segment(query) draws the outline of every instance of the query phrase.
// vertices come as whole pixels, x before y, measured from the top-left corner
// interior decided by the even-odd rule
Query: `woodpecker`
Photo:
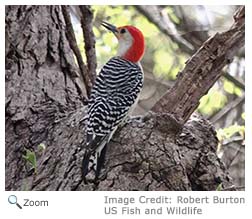
[[[143,71],[140,62],[144,54],[145,46],[144,37],[142,33],[138,28],[129,25],[125,26],[117,27],[108,23],[103,21],[101,25],[113,33],[118,40],[118,46],[117,55],[109,60],[102,68],[96,80],[92,89],[88,105],[88,109],[86,149],[84,155],[82,167],[84,181],[86,184],[86,176],[91,172],[93,172],[95,178],[93,179],[97,180],[101,169],[104,163],[107,144],[120,124],[125,120],[127,116],[133,109],[137,102],[138,97],[143,85]]]

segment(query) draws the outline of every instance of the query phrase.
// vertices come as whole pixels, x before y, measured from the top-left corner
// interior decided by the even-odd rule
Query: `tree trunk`
[[[53,134],[51,131],[57,121],[68,113],[79,108],[82,104],[81,88],[78,82],[78,70],[75,65],[73,56],[68,43],[66,39],[64,23],[61,12],[60,7],[56,6],[6,6],[6,98],[5,102],[6,106],[6,113],[5,117],[6,125],[6,190],[22,190],[26,188],[26,183],[29,182],[26,167],[26,163],[22,156],[25,152],[25,148],[35,151],[40,143],[48,143]],[[47,157],[51,153],[50,148],[56,150],[55,145],[51,142],[45,155]],[[57,165],[56,161],[53,165]],[[51,162],[47,164],[50,166]]]
[[[85,107],[82,101],[82,89],[78,78],[79,74],[65,34],[65,25],[60,6],[7,6],[6,11],[6,148],[6,190],[214,190],[218,188],[231,189],[233,184],[223,164],[216,154],[218,142],[215,131],[209,122],[197,116],[193,116],[184,126],[172,115],[167,113],[149,113],[140,119],[132,119],[117,132],[108,146],[105,167],[102,172],[99,183],[83,184],[81,170],[81,164],[85,142]],[[32,167],[25,156],[28,150],[36,155],[36,161]],[[42,151],[37,146],[42,143],[46,146]]]

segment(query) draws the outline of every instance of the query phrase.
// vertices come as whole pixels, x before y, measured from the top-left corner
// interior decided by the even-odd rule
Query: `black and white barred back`
[[[83,161],[83,175],[85,180],[87,174],[93,170],[97,179],[103,163],[106,150],[106,145],[119,125],[127,115],[131,108],[135,103],[143,85],[143,73],[141,68],[139,65],[118,57],[112,57],[103,67],[99,75],[98,75],[91,93],[88,108],[87,138],[87,149],[86,149]]]

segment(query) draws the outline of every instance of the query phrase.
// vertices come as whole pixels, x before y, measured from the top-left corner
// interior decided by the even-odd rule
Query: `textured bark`
[[[79,6],[79,7],[81,14],[81,24],[83,32],[85,46],[85,50],[87,62],[87,64],[89,72],[89,76],[93,86],[96,76],[96,71],[97,63],[96,59],[95,42],[95,37],[93,31],[93,13],[90,6],[84,5],[83,6]]]
[[[199,117],[194,116],[183,126],[172,114],[162,113],[149,113],[140,120],[132,119],[117,132],[108,146],[105,168],[102,173],[99,184],[90,182],[87,186],[82,182],[81,169],[81,164],[85,142],[85,107],[80,100],[79,93],[79,87],[75,80],[78,75],[76,70],[72,53],[64,32],[64,21],[62,17],[61,8],[57,6],[7,6],[6,11],[6,140],[6,190],[215,190],[221,184],[224,189],[232,188],[232,182],[223,164],[217,156],[216,151],[218,142],[213,127],[206,121]],[[26,148],[36,153],[36,173],[23,157]],[[42,154],[38,149],[39,143],[44,143],[46,147]]]
[[[26,148],[32,150],[36,150],[38,144],[48,140],[50,134],[50,127],[67,112],[72,111],[81,106],[81,101],[82,95],[80,86],[77,81],[78,71],[74,62],[73,56],[65,35],[64,22],[59,6],[6,6],[6,71],[5,75],[6,79],[6,97],[5,101],[6,113],[5,117],[6,127],[6,189],[25,189],[20,184],[27,176],[24,159],[22,157]]]
[[[43,141],[47,147],[46,151],[42,156],[38,156],[38,173],[31,175],[23,171],[20,179],[8,185],[7,190],[21,190],[25,188],[29,190],[215,190],[220,183],[224,189],[232,187],[232,181],[225,171],[225,167],[216,155],[217,141],[216,134],[212,126],[206,121],[197,117],[193,117],[183,128],[170,116],[166,114],[148,114],[141,121],[137,120],[132,120],[118,132],[108,146],[106,162],[106,168],[101,175],[101,180],[98,186],[94,183],[84,184],[82,180],[81,171],[81,164],[85,142],[85,121],[80,122],[85,114],[85,107],[49,126],[47,139]]]
[[[182,72],[180,72],[174,85],[155,105],[152,110],[156,112],[163,112],[164,110],[168,113],[174,114],[175,117],[183,123],[185,123],[190,116],[197,108],[201,97],[205,95],[213,85],[223,74],[222,69],[226,64],[230,63],[236,53],[238,53],[239,49],[244,46],[245,40],[245,7],[241,7],[234,16],[235,22],[229,30],[225,32],[217,34],[206,41],[202,46],[187,62],[185,67]]]

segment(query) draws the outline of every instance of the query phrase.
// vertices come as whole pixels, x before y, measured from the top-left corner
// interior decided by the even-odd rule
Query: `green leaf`
[[[23,155],[23,157],[26,161],[27,162],[34,168],[36,174],[37,172],[37,164],[35,152],[32,151],[28,149],[24,149],[26,150],[26,155]]]
[[[243,92],[242,91],[239,87],[237,87],[234,83],[230,81],[225,79],[223,85],[224,89],[227,93],[234,94],[238,96],[241,96]]]
[[[216,191],[222,191],[223,187],[222,189],[222,183],[221,183],[217,186]]]
[[[171,19],[174,23],[179,24],[180,22],[180,20],[176,15],[171,7],[167,7],[163,10],[166,12],[167,12],[167,15],[168,13]]]
[[[161,75],[162,75],[168,72],[171,66],[172,66],[173,60],[165,50],[160,50],[162,49],[158,50],[157,50],[154,55],[154,60],[156,64],[155,65],[154,70],[156,74]]]
[[[224,85],[223,83],[224,89],[225,91],[231,94],[234,94],[234,84],[231,82],[227,80],[224,80]]]
[[[244,121],[245,119],[245,113],[243,112],[241,116]]]
[[[239,135],[244,136],[245,132],[245,126],[240,125],[236,124],[234,125],[232,125],[226,128],[217,130],[217,136],[220,141],[226,139],[230,138],[234,135],[238,133]]]
[[[220,109],[225,105],[227,101],[227,97],[221,92],[216,89],[217,88],[212,88],[208,93],[208,94],[202,97],[200,101],[200,105],[199,105],[198,109],[202,114],[211,115],[215,112]]]

